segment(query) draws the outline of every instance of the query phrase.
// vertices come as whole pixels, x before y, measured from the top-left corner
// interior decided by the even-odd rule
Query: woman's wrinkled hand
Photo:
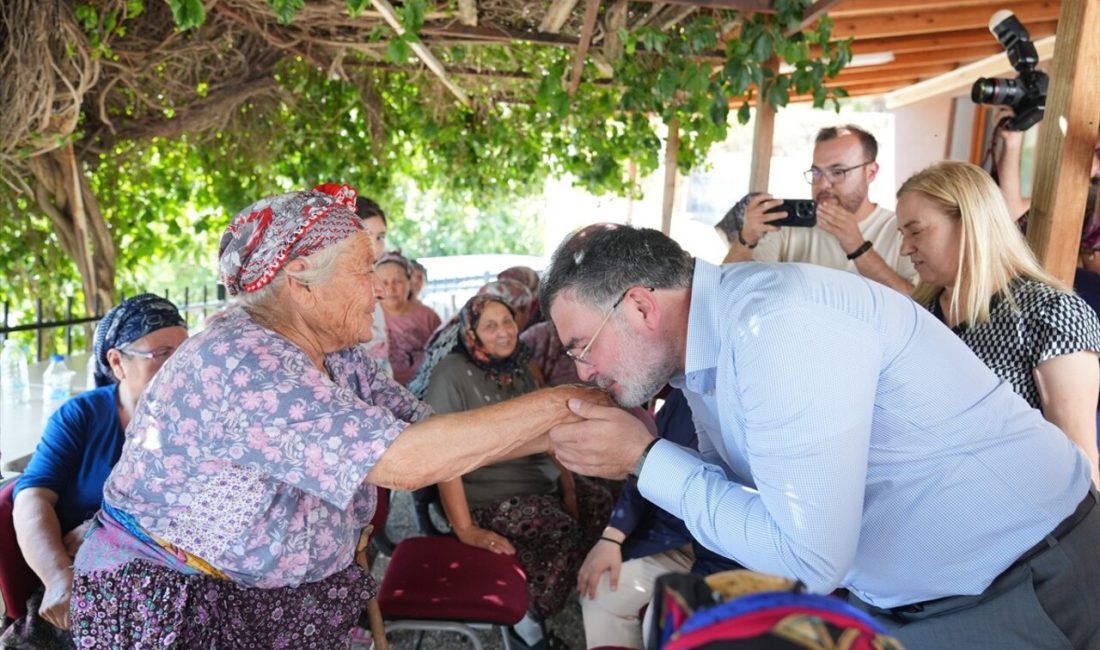
[[[499,554],[514,555],[517,551],[508,539],[492,531],[474,526],[455,532],[458,538],[462,543]]]
[[[93,521],[89,519],[64,535],[63,542],[67,554],[71,557],[75,557],[78,550],[83,541],[85,536]]]
[[[70,626],[69,616],[73,577],[72,571],[68,570],[58,579],[53,581],[46,585],[39,612],[42,618],[59,629],[68,630]]]

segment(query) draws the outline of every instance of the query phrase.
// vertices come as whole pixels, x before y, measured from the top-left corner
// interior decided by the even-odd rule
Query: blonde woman
[[[1040,267],[1009,214],[1002,193],[984,170],[967,162],[945,161],[927,168],[907,180],[898,191],[897,217],[903,238],[901,253],[910,257],[921,279],[913,298],[954,330],[982,361],[1071,438],[1091,462],[1093,483],[1099,485],[1096,419],[1097,398],[1100,391],[1100,322],[1085,302]]]

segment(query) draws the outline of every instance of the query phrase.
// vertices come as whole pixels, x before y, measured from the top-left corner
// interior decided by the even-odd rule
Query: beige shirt
[[[858,273],[855,261],[849,261],[835,237],[819,228],[783,227],[780,231],[767,233],[753,251],[753,260],[764,262],[804,262]],[[899,275],[915,285],[918,276],[909,257],[900,255],[901,237],[894,212],[876,206],[875,210],[858,224],[864,239],[872,242],[873,248]]]

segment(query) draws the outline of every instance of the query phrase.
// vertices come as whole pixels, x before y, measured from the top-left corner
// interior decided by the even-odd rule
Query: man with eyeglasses
[[[765,192],[753,197],[745,209],[743,226],[724,261],[802,262],[855,272],[907,294],[912,292],[918,276],[909,258],[900,254],[901,239],[894,213],[869,201],[868,187],[877,175],[877,142],[872,134],[854,125],[822,128],[816,136],[812,167],[804,173],[818,206],[816,227],[778,227],[766,223],[782,216],[766,212],[779,206],[782,201]]]
[[[950,648],[1047,649],[1100,647],[1100,561],[1100,517],[1087,459],[1066,436],[995,375],[955,334],[904,295],[858,275],[806,264],[712,264],[691,258],[676,242],[654,230],[599,223],[572,235],[554,252],[539,295],[583,381],[600,385],[624,407],[650,400],[667,381],[684,392],[698,433],[698,452],[652,436],[637,420],[620,409],[571,400],[568,407],[584,421],[555,426],[550,432],[555,455],[567,468],[590,476],[635,477],[641,496],[682,520],[697,541],[748,568],[800,580],[815,594],[848,588],[852,604],[866,611],[911,650]]]

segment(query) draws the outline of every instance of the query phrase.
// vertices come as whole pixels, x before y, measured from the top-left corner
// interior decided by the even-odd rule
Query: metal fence
[[[46,359],[50,353],[63,351],[64,356],[71,356],[74,352],[74,344],[82,344],[78,350],[90,347],[91,330],[111,306],[104,308],[97,299],[93,315],[76,316],[74,310],[74,298],[68,297],[64,306],[64,318],[48,320],[44,317],[46,305],[41,297],[35,301],[34,318],[32,322],[20,324],[9,324],[11,319],[11,305],[6,300],[3,305],[3,320],[0,329],[0,340],[4,340],[13,334],[32,331],[35,341],[35,359],[41,361]],[[195,323],[201,323],[207,316],[228,305],[225,288],[222,284],[201,286],[194,290],[188,286],[182,293],[182,302],[175,298],[166,290],[160,294],[177,305],[189,328]],[[123,292],[119,300],[124,300],[127,296]]]
[[[110,307],[102,308],[97,304],[93,315],[77,316],[74,310],[74,301],[71,297],[66,299],[64,307],[65,318],[48,320],[44,317],[46,305],[41,297],[35,301],[34,321],[18,324],[10,324],[11,306],[6,300],[3,305],[3,320],[0,329],[0,342],[16,333],[32,332],[35,340],[35,359],[42,361],[55,351],[69,356],[84,349],[90,347],[92,329]],[[483,285],[495,279],[495,274],[485,273],[480,275],[428,281],[422,292],[421,301],[436,311],[445,323]],[[183,289],[182,302],[165,291],[159,294],[176,303],[185,319],[189,329],[202,324],[206,317],[229,304],[224,286],[217,284]]]

